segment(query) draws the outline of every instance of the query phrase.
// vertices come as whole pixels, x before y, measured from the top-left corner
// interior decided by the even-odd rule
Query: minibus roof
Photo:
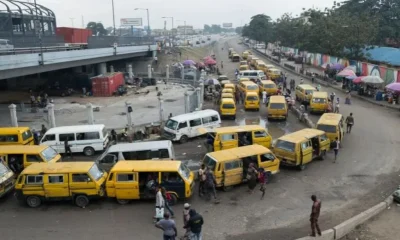
[[[129,161],[118,161],[113,167],[110,172],[124,172],[128,171],[137,172],[156,172],[163,171],[168,172],[177,171],[182,163],[181,161],[169,160],[147,160],[135,161],[131,161],[127,160]]]
[[[175,121],[180,122],[193,119],[206,117],[214,115],[219,115],[219,113],[217,111],[209,109],[205,110],[197,111],[190,113],[183,114],[170,118],[170,119]]]
[[[325,92],[314,91],[312,95],[313,98],[328,98],[328,94],[329,93]]]
[[[165,140],[161,141],[147,141],[131,143],[122,143],[114,145],[111,146],[107,151],[107,153],[118,152],[135,151],[144,150],[148,150],[168,148],[172,147],[172,142],[168,140]]]
[[[22,133],[30,129],[29,127],[4,127],[0,128],[1,135],[2,134],[9,134]]]
[[[326,132],[317,129],[307,128],[300,130],[283,136],[277,139],[280,140],[295,143],[301,142],[305,140],[310,139],[318,135],[321,135],[325,133]]]
[[[85,132],[102,131],[102,129],[106,127],[105,126],[104,124],[96,124],[92,125],[82,125],[68,126],[64,126],[52,128],[47,131],[46,134],[68,133]]]
[[[297,86],[299,87],[306,90],[315,90],[315,87],[312,86],[307,84],[301,84]]]
[[[284,96],[279,96],[273,95],[275,96],[270,96],[270,100],[268,101],[275,103],[286,103],[286,100]]]
[[[342,120],[343,116],[342,114],[332,113],[324,113],[320,118],[317,123],[318,126],[318,124],[333,125],[338,125],[341,120]]]
[[[262,80],[261,83],[264,84],[272,84],[276,85],[275,82],[274,82],[271,80]]]
[[[22,174],[39,174],[44,173],[48,174],[67,173],[77,173],[88,172],[90,169],[95,163],[93,162],[59,162],[55,163],[37,163],[30,165],[23,170]]]
[[[198,132],[199,131],[202,134],[213,132],[214,133],[220,134],[236,132],[244,132],[258,130],[267,130],[267,129],[259,125],[246,125],[242,126],[221,127],[213,129],[203,128],[199,128]]]
[[[9,154],[38,154],[50,146],[44,145],[0,145],[0,154],[4,153]]]
[[[267,148],[263,146],[255,144],[256,145],[252,145],[235,148],[208,153],[209,156],[219,162],[223,162],[245,157],[260,154],[271,153],[271,151]]]

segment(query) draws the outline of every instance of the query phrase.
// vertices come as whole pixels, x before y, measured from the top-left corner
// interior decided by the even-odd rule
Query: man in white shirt
[[[333,157],[335,157],[334,160],[334,164],[336,161],[340,145],[340,142],[336,136],[336,140],[333,142],[334,144],[333,148],[335,156]]]
[[[263,103],[266,104],[267,100],[267,92],[264,90],[263,89],[262,95]]]

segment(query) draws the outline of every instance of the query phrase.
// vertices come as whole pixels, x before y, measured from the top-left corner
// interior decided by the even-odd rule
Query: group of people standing
[[[155,215],[156,222],[155,227],[161,229],[163,232],[163,240],[175,240],[178,235],[178,232],[175,221],[171,218],[174,218],[175,214],[171,207],[169,205],[169,195],[167,191],[162,187],[156,186],[156,217]],[[204,223],[203,217],[193,209],[189,203],[185,203],[183,211],[183,221],[185,232],[181,239],[190,240],[202,240],[202,226]],[[169,212],[163,212],[165,207]]]

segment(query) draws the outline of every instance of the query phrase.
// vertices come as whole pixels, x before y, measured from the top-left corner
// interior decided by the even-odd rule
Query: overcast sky
[[[120,18],[143,18],[143,24],[147,26],[147,20],[146,11],[135,11],[134,8],[148,8],[150,13],[150,26],[154,29],[163,28],[165,19],[160,17],[174,17],[174,26],[183,25],[179,20],[186,20],[186,25],[192,25],[196,28],[203,28],[204,24],[213,24],[232,23],[234,28],[248,23],[251,16],[264,13],[275,19],[281,16],[283,13],[290,12],[295,16],[302,12],[302,7],[307,9],[313,7],[322,9],[332,6],[334,0],[226,0],[125,0],[114,0],[116,27],[120,25]],[[46,6],[55,12],[57,19],[57,26],[72,26],[72,20],[74,27],[82,27],[82,15],[86,25],[89,21],[101,22],[107,27],[112,26],[112,0],[37,0],[37,3]],[[167,18],[167,28],[171,28],[171,21]]]

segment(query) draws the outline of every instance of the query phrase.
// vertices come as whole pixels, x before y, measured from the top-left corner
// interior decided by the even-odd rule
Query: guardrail
[[[80,50],[85,49],[85,47],[79,46],[54,46],[52,47],[45,47],[39,48],[41,47],[26,48],[22,48],[4,49],[0,49],[0,55],[8,55],[27,54],[31,53],[50,52],[67,51],[76,50]]]

